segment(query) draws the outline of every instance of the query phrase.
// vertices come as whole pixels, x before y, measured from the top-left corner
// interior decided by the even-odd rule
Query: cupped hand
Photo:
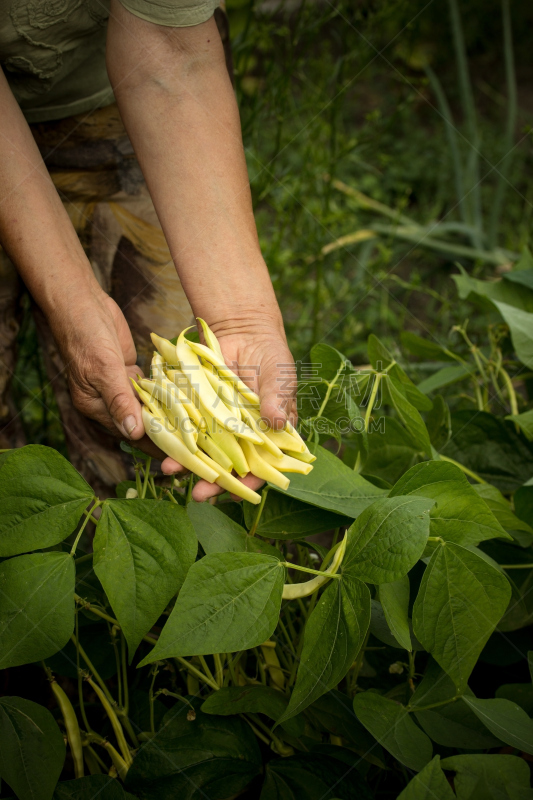
[[[98,288],[89,291],[80,299],[69,304],[68,309],[57,310],[48,320],[64,361],[72,400],[76,409],[86,416],[97,421],[118,437],[136,440],[136,446],[157,458],[165,457],[145,435],[141,414],[141,407],[129,379],[142,372],[136,364],[136,349],[127,323],[120,309],[113,299]]]
[[[257,330],[245,330],[241,332],[218,330],[213,326],[219,341],[226,364],[234,370],[249,387],[259,394],[261,402],[261,415],[275,429],[282,428],[288,418],[293,425],[297,422],[296,401],[296,372],[293,358],[288,347],[283,330],[276,326],[270,328],[263,326]],[[224,492],[223,488],[200,479],[194,487],[192,495],[194,500],[201,502]],[[162,463],[162,471],[168,475],[183,471],[181,466],[171,458],[166,458]],[[263,481],[250,474],[240,480],[255,491],[263,485]],[[232,495],[233,500],[242,499]]]

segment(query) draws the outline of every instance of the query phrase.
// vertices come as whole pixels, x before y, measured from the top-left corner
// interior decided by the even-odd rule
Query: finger
[[[283,428],[293,408],[297,385],[296,378],[296,368],[288,350],[284,352],[279,350],[277,355],[265,360],[261,366],[261,373],[259,383],[259,390],[261,415],[271,426],[275,430]]]
[[[203,480],[199,480],[192,489],[192,498],[197,502],[204,502],[212,497],[219,495],[225,492],[225,489],[214,483]]]
[[[161,471],[166,475],[172,475],[178,473],[188,473],[185,467],[170,457],[166,457],[162,462],[161,467]]]
[[[264,484],[266,482],[250,473],[243,478],[238,478],[238,480],[246,486],[254,491],[258,491]],[[240,502],[243,498],[235,494],[231,494],[231,499]]]
[[[135,395],[125,367],[121,365],[116,369],[107,369],[105,375],[95,380],[95,386],[98,390],[109,414],[114,424],[123,436],[132,440],[140,440],[145,434],[141,413],[141,405]]]

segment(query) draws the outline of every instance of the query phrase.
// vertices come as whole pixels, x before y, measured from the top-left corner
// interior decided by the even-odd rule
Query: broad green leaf
[[[261,713],[276,721],[283,715],[290,699],[279,690],[263,685],[248,685],[243,687],[238,686],[224,687],[210,695],[204,702],[201,708],[204,713],[225,716],[246,713]],[[298,717],[284,722],[282,726],[289,734],[298,737],[302,735],[304,731],[303,718]]]
[[[396,362],[393,367],[389,367],[393,360],[393,356],[376,336],[370,334],[368,341],[368,352],[371,363],[374,368],[380,370],[388,369],[388,375],[389,379],[384,387],[385,393],[393,382],[397,390],[404,398],[408,404],[419,410],[430,410],[432,406],[432,402],[420,391],[410,379],[402,368]]]
[[[517,433],[512,423],[487,413],[474,410],[464,410],[452,413],[453,436],[443,449],[442,453],[472,470],[489,483],[494,485],[505,494],[511,493],[523,485],[525,476],[533,476],[533,444],[528,442],[523,436]]]
[[[348,573],[365,581],[377,584],[394,582],[404,576],[421,557],[426,545],[429,532],[429,512],[435,501],[426,498],[404,497],[379,499],[365,510],[348,531],[346,551],[342,565],[343,574]]]
[[[522,751],[533,754],[533,722],[522,708],[509,700],[501,698],[487,699],[479,699],[474,697],[464,696],[462,700],[484,724],[490,732],[504,742]]]
[[[424,458],[424,454],[411,435],[395,417],[380,417],[379,424],[370,429],[368,436],[368,452],[364,464],[364,473],[384,479],[393,485],[409,468]]]
[[[107,641],[108,629],[107,623],[100,619],[97,624],[83,624],[88,622],[82,610],[78,617],[79,629],[78,634],[79,642],[88,656],[95,669],[103,680],[107,680],[115,675],[117,671],[117,663],[113,647],[103,647],[103,640]],[[59,651],[46,659],[46,664],[54,674],[78,680],[76,649],[75,645],[70,638],[66,645]]]
[[[441,746],[465,749],[486,749],[502,745],[501,741],[493,736],[465,704],[456,700],[456,690],[453,682],[432,658],[430,659],[423,678],[410,700],[417,721],[432,740]],[[473,698],[472,692],[467,688],[464,694]]]
[[[60,542],[74,531],[84,510],[94,496],[92,489],[66,459],[51,448],[39,445],[29,445],[11,453],[2,468],[2,478],[0,482],[0,558],[51,546]]]
[[[500,302],[495,301],[494,304],[509,327],[514,348],[518,359],[529,368],[533,370],[533,313],[533,304],[531,304],[528,311]],[[523,290],[519,290],[519,294],[523,294]],[[533,292],[529,293],[533,298]]]
[[[379,588],[379,599],[388,625],[399,645],[407,650],[411,650],[412,646],[411,641],[408,612],[410,588],[409,577],[406,575],[394,582],[381,584]]]
[[[403,331],[400,335],[402,347],[414,355],[418,356],[427,360],[436,361],[443,361],[454,360],[453,357],[445,347],[429,339],[417,335],[408,331]]]
[[[533,543],[533,528],[526,522],[518,517],[511,509],[511,504],[501,493],[497,488],[488,484],[477,484],[472,487],[478,496],[482,497],[489,507],[501,526],[515,539],[521,547],[530,547]]]
[[[293,539],[309,536],[351,524],[351,520],[348,518],[300,501],[270,489],[266,500],[256,532],[260,535],[269,538],[282,539],[286,538]],[[250,528],[257,513],[257,506],[244,502],[244,509],[246,524]]]
[[[366,585],[359,580],[348,575],[343,575],[342,581],[332,581],[323,593],[315,608],[306,622],[303,647],[296,680],[287,710],[277,722],[281,723],[303,710],[321,695],[337,686],[345,676],[356,657],[363,643],[370,621],[370,593]]]
[[[74,627],[74,586],[75,574],[74,561],[67,553],[50,552],[19,556],[0,563],[0,669],[32,662],[49,657],[61,649],[70,638]]]
[[[384,748],[390,752],[398,761],[413,770],[419,771],[432,759],[432,746],[428,737],[417,727],[404,707],[390,699],[373,692],[362,692],[355,695],[354,700],[354,710],[358,718],[362,723]]]
[[[311,753],[303,753],[287,758],[269,760],[265,770],[265,778],[259,800],[326,800],[371,800],[372,795],[365,780],[353,767],[349,768],[343,761],[315,752]]]
[[[392,378],[387,381],[387,389],[389,393],[392,404],[395,409],[399,419],[411,434],[414,439],[421,448],[427,455],[431,454],[431,444],[426,426],[419,412],[402,393]]]
[[[194,527],[197,536],[206,554],[226,552],[248,552],[261,553],[278,558],[282,557],[280,551],[261,539],[254,536],[249,536],[245,529],[219,509],[207,503],[197,503],[192,501],[187,504],[187,513]],[[257,511],[257,506],[252,506]]]
[[[396,800],[454,800],[455,796],[440,766],[440,758],[437,754],[410,782],[406,788],[402,791]]]
[[[495,696],[501,698],[508,700],[517,705],[525,711],[530,718],[533,713],[533,686],[529,683],[525,684],[519,683],[517,684],[503,684],[496,689]]]
[[[507,275],[517,277],[519,272],[529,270],[533,270],[533,256],[527,245],[522,248],[521,254],[518,260],[514,263],[511,272]]]
[[[470,294],[474,294],[493,304],[497,307],[501,304],[507,305],[514,311],[522,309],[524,313],[528,311],[533,311],[533,291],[528,291],[527,287],[519,285],[512,281],[503,280],[495,281],[484,281],[472,278],[461,268],[461,275],[452,275],[458,289],[459,295],[462,299],[468,298]]]
[[[189,700],[196,707],[196,717],[192,720],[188,705],[180,703],[168,711],[155,738],[142,744],[127,774],[125,788],[147,800],[195,800],[199,797],[220,800],[239,795],[249,783],[261,771],[261,756],[256,739],[245,722],[237,717],[220,717],[204,714],[200,709],[201,701]]]
[[[521,285],[533,291],[533,268],[531,267],[523,269],[517,269],[516,264],[514,268],[511,272],[503,274],[503,280],[512,282],[512,283]]]
[[[533,410],[529,410],[517,415],[508,415],[504,419],[514,422],[523,432],[529,440],[533,440]]]
[[[94,569],[106,592],[108,599],[126,637],[131,659],[142,638],[155,623],[169,602],[179,589],[196,557],[197,541],[193,528],[184,509],[174,504],[153,500],[107,500],[103,506],[94,541]]]
[[[371,612],[370,631],[377,639],[390,647],[404,649],[394,636],[385,616],[381,603],[374,599],[371,602]],[[420,644],[414,635],[411,621],[409,625],[411,642],[411,649],[415,651],[424,650],[423,646]]]
[[[178,656],[199,655],[244,650],[259,645],[270,637],[277,625],[286,571],[279,561],[272,557],[258,554],[232,552],[208,555],[193,565],[189,571],[175,605],[154,649],[139,666],[161,659]]]
[[[454,784],[458,800],[468,800],[474,793],[482,780],[491,794],[484,793],[478,800],[492,799],[497,800],[532,800],[533,792],[530,788],[530,770],[527,762],[517,756],[502,754],[471,754],[469,755],[458,755],[446,758],[441,761],[441,766],[444,770],[455,772]]]
[[[65,746],[62,734],[50,711],[36,703],[20,697],[1,697],[0,702],[0,776],[11,788],[20,800],[51,800],[55,786],[63,768],[65,757]]]
[[[378,766],[383,766],[383,755],[380,746],[356,717],[353,708],[352,700],[346,695],[336,690],[332,690],[317,699],[305,711],[305,715],[319,732],[326,732],[342,738],[354,749],[370,761]]]
[[[417,388],[424,394],[428,394],[434,391],[462,380],[468,377],[471,373],[471,368],[467,365],[456,364],[439,369],[430,376],[419,383]]]
[[[483,499],[479,497],[460,469],[454,465],[443,461],[429,461],[414,466],[398,481],[390,492],[390,496],[423,496],[436,501],[430,513],[430,534],[466,546],[496,537],[509,538]]]
[[[433,402],[433,408],[428,413],[426,417],[426,424],[431,443],[436,450],[440,450],[449,440],[452,433],[450,410],[442,395],[436,395]]]
[[[319,446],[309,445],[309,449],[317,456],[312,472],[307,475],[291,474],[290,487],[282,494],[299,499],[314,506],[336,512],[350,518],[355,518],[378,497],[384,495],[383,491],[367,481],[347,466],[338,458],[330,452]]]
[[[459,691],[465,688],[470,674],[484,645],[507,607],[511,593],[510,585],[505,576],[477,555],[451,542],[438,547],[425,571],[413,611],[413,623],[416,636],[453,680]]]
[[[96,774],[73,780],[65,781],[58,784],[53,795],[53,800],[124,800],[135,797],[129,793],[125,793],[120,782],[115,778],[102,774]]]

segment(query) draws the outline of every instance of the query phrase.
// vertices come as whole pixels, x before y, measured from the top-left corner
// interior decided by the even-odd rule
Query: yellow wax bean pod
[[[160,376],[164,374],[165,363],[162,356],[158,352],[154,352],[151,362],[151,368],[150,370],[152,379],[153,378]]]
[[[261,479],[267,481],[280,488],[286,490],[290,484],[290,480],[270,464],[265,461],[260,453],[260,449],[247,441],[243,440],[242,447],[249,465],[252,474]]]
[[[250,469],[242,448],[235,436],[220,425],[205,409],[200,409],[207,428],[207,434],[230,459],[237,474],[242,477],[249,473]]]
[[[166,370],[166,375],[176,388],[181,401],[184,405],[190,417],[201,430],[205,430],[206,426],[202,416],[199,400],[197,396],[193,391],[184,374],[178,369]]]
[[[261,496],[238,480],[230,473],[222,470],[218,466],[219,474],[215,482],[224,489],[254,504],[259,504],[261,501]],[[200,451],[197,455],[209,466],[216,466],[210,457]]]
[[[275,468],[284,472],[291,472],[306,475],[312,471],[313,466],[284,454],[283,453],[281,458],[277,458],[267,451],[265,447],[261,455],[265,461]]]
[[[304,450],[301,452],[309,452],[309,451],[305,442],[302,438],[298,432],[291,423],[287,420],[283,429],[292,436],[300,445],[304,447]],[[297,447],[293,447],[293,449],[299,451]]]
[[[282,459],[283,453],[279,447],[270,439],[257,423],[255,419],[245,406],[241,406],[241,413],[245,422],[254,430],[262,440],[264,449],[268,451],[275,459]]]
[[[268,427],[262,419],[258,411],[252,408],[247,408],[249,414],[253,417],[260,428],[270,440],[279,448],[284,451],[288,449],[298,452],[304,452],[306,448],[305,444],[302,439],[301,443],[285,430],[274,430]]]
[[[301,452],[293,451],[286,449],[285,454],[289,456],[305,463],[312,464],[316,460],[316,456],[315,456],[308,450]]]
[[[211,349],[223,360],[223,355],[217,338],[204,320],[198,317],[197,319],[201,326],[207,346]]]
[[[203,365],[204,371],[212,387],[216,393],[228,408],[234,412],[237,419],[242,420],[241,410],[239,405],[238,394],[233,386],[222,380],[218,375],[214,367],[210,365]]]
[[[167,429],[162,420],[151,414],[147,407],[142,408],[142,417],[146,433],[153,442],[166,454],[192,472],[211,483],[215,483],[219,473],[195,454],[191,453],[177,432]]]
[[[201,356],[216,367],[218,372],[221,377],[234,383],[237,389],[249,403],[255,406],[259,406],[260,402],[259,396],[254,392],[225,364],[224,359],[212,350],[204,345],[194,342],[188,342],[188,343],[197,356]]]
[[[176,346],[172,344],[169,340],[163,338],[152,332],[150,335],[153,345],[161,356],[166,367],[169,368],[177,365],[178,361],[177,362]]]
[[[157,398],[143,388],[132,378],[129,378],[144,405],[149,408],[152,414],[160,420],[165,421],[166,417],[164,410]],[[141,382],[146,379],[141,379]]]
[[[167,416],[174,428],[178,429],[184,442],[192,453],[196,452],[198,448],[196,442],[197,432],[192,422],[184,405],[181,401],[177,388],[164,376],[159,376],[152,383],[151,389],[153,394],[168,411]],[[141,383],[143,388],[147,388],[147,383]]]
[[[200,448],[221,467],[227,471],[231,472],[233,465],[230,459],[210,436],[198,430],[198,439],[197,441]]]
[[[335,552],[332,563],[325,571],[323,576],[318,576],[308,581],[292,584],[285,584],[283,590],[282,599],[294,599],[309,596],[315,592],[325,583],[329,580],[331,575],[336,574],[343,560],[346,548],[347,540],[345,536]]]
[[[236,435],[255,443],[261,443],[261,439],[246,425],[242,421],[237,419],[235,414],[222,402],[212,387],[195,352],[191,349],[190,344],[185,338],[183,330],[178,339],[177,353],[181,371],[185,374],[191,386],[201,400],[202,406],[225,428]]]

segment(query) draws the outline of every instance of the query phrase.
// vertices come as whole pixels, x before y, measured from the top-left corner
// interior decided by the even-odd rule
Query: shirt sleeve
[[[220,0],[165,0],[120,0],[121,4],[134,15],[153,23],[171,27],[187,27],[196,25],[206,21],[212,17],[215,10],[219,5]]]

